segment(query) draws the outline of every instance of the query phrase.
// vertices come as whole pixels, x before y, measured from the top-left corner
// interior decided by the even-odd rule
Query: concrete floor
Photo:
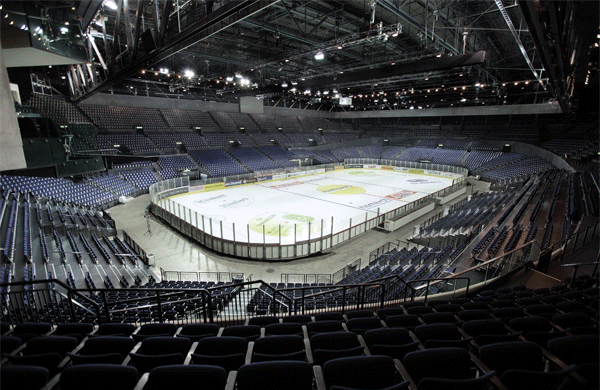
[[[302,274],[331,274],[360,258],[362,267],[368,264],[370,252],[389,242],[396,243],[401,240],[406,247],[406,239],[412,235],[414,226],[420,224],[433,216],[442,212],[444,208],[462,200],[466,194],[391,233],[377,230],[371,230],[348,242],[338,245],[326,254],[285,262],[269,262],[239,259],[221,255],[197,244],[153,218],[148,219],[144,218],[145,210],[151,200],[147,194],[112,208],[108,211],[117,224],[117,228],[126,231],[147,253],[155,255],[155,266],[150,268],[160,277],[160,268],[166,271],[191,271],[243,273],[246,280],[262,280],[266,282],[281,282],[281,273]],[[488,183],[475,182],[475,186],[467,188],[467,194],[480,190],[484,190]],[[148,230],[148,222],[150,227],[150,234]]]

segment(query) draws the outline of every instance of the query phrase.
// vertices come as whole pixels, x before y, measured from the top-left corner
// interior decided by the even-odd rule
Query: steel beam
[[[127,47],[127,52],[130,58],[131,57],[133,44],[133,39],[131,27],[131,23],[129,11],[129,0],[123,0],[123,14],[124,24]]]
[[[248,0],[240,2],[231,2],[211,13],[206,21],[193,30],[179,36],[158,49],[137,60],[134,59],[130,64],[110,74],[108,78],[75,99],[76,103],[113,85],[126,79],[140,71],[140,70],[153,65],[189,47],[197,42],[207,38],[226,28],[230,27],[239,22],[262,10],[271,6],[279,0],[273,1]]]
[[[172,1],[168,0],[167,0],[164,7],[162,20],[160,25],[159,36],[157,42],[157,46],[161,48],[163,44],[170,13],[172,8]]]
[[[123,7],[123,0],[118,0],[116,12],[115,24],[113,34],[113,41],[110,50],[110,55],[108,58],[108,69],[110,74],[114,73],[116,57],[118,49],[120,49],[118,43],[118,34],[119,32],[121,15]]]
[[[138,49],[141,32],[141,26],[144,4],[144,0],[138,0],[137,7],[135,17],[135,24],[133,42],[132,50],[131,55],[131,60],[134,60],[136,58]]]
[[[540,55],[543,65],[549,76],[549,81],[548,85],[551,93],[558,101],[564,113],[570,112],[566,99],[566,91],[561,90],[547,49],[546,42],[543,35],[541,26],[534,3],[527,1],[519,3],[525,17],[525,19],[531,32],[537,49]]]

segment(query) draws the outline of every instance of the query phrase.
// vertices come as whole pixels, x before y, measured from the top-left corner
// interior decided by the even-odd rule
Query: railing
[[[135,253],[141,255],[139,256],[146,265],[150,265],[148,263],[148,257],[145,251],[124,231],[122,231],[123,237],[124,242],[132,248],[132,249]]]
[[[389,252],[394,249],[398,249],[398,243],[396,243],[388,242],[370,252],[369,259],[369,265],[383,258],[386,260],[388,259],[382,256],[385,256]],[[388,256],[389,257],[392,255]]]
[[[332,216],[331,220],[316,219],[312,217],[300,215],[297,223],[282,225],[275,221],[266,226],[266,221],[236,227],[235,223],[229,224],[198,213],[169,198],[180,193],[199,191],[209,191],[261,181],[284,179],[298,176],[302,172],[309,174],[344,169],[342,165],[323,166],[289,170],[282,173],[231,181],[229,177],[223,182],[212,183],[196,182],[192,186],[187,178],[180,178],[163,181],[150,186],[153,213],[184,234],[207,247],[225,254],[247,258],[278,260],[302,257],[328,249],[380,225],[384,222],[412,212],[437,198],[444,197],[466,186],[466,179],[460,175],[468,173],[463,168],[431,164],[397,162],[384,160],[392,165],[378,168],[418,174],[451,176],[454,182],[451,186],[393,210],[381,213],[379,208],[375,211],[367,211],[351,218],[338,221]],[[423,167],[444,169],[444,171],[423,170]],[[236,238],[236,233],[247,237],[243,241]],[[371,161],[373,164],[381,160],[361,159],[366,162]],[[377,164],[366,166],[376,168]],[[352,168],[352,163],[345,167]]]
[[[166,271],[162,268],[160,268],[161,281],[187,281],[198,282],[202,281],[211,282],[231,282],[244,279],[244,273],[217,272],[195,271]]]
[[[600,221],[596,221],[595,223],[579,230],[575,233],[563,240],[554,244],[546,250],[552,253],[559,255],[561,262],[567,253],[572,253],[577,249],[581,248],[586,244],[592,241],[597,242],[600,235]]]
[[[288,284],[320,284],[332,284],[333,282],[332,274],[300,274],[286,273],[282,273],[280,276],[281,283]]]
[[[405,280],[395,275],[359,284],[330,285],[320,286],[316,285],[279,289],[260,280],[235,283],[227,283],[207,288],[183,288],[179,285],[118,289],[70,289],[66,284],[54,279],[0,285],[0,287],[10,286],[10,292],[2,294],[0,321],[12,323],[43,321],[52,323],[71,322],[129,322],[140,324],[151,322],[170,322],[180,324],[192,322],[213,322],[225,325],[242,323],[251,316],[272,315],[314,314],[322,312],[367,309],[376,310],[385,306],[393,306],[408,300],[426,300],[435,297],[450,297],[466,295],[472,288],[481,288],[536,261],[539,255],[539,248],[535,242],[530,243],[507,254],[446,277],[442,275],[426,279]],[[192,273],[181,273],[176,276],[180,279]],[[19,287],[29,285],[29,289],[25,291]],[[194,277],[199,279],[201,274],[197,273]]]
[[[346,277],[353,273],[361,268],[361,260],[360,258],[358,259],[339,270],[335,272],[332,276],[332,283],[338,283]]]

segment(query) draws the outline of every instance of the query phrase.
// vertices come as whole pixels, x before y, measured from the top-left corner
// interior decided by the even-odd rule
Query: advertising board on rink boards
[[[202,185],[190,187],[189,192],[202,192],[213,191],[236,186],[251,184],[259,182],[274,181],[305,176],[309,176],[334,170],[347,169],[379,169],[383,170],[403,172],[411,174],[424,175],[431,175],[448,178],[453,178],[461,176],[459,175],[445,172],[417,169],[402,167],[397,167],[382,165],[347,164],[333,167],[333,169],[329,167],[325,168],[321,168],[309,171],[300,171],[285,173],[281,173],[263,176],[259,176],[247,179],[241,179],[222,182]]]

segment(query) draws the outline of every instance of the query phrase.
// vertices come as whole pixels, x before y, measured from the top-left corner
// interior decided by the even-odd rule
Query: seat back
[[[297,335],[280,335],[276,336],[259,338],[255,342],[253,351],[254,353],[278,355],[279,354],[286,354],[294,352],[303,351],[304,349],[304,342],[303,338]]]
[[[209,335],[216,336],[219,330],[219,326],[215,324],[205,323],[200,323],[196,324],[187,324],[183,325],[179,335],[183,337],[187,335],[194,336],[202,336]]]
[[[373,317],[375,315],[373,311],[371,310],[354,310],[346,313],[346,318],[349,320],[355,318]]]
[[[342,313],[340,312],[327,312],[323,313],[318,313],[314,315],[315,321],[345,321],[345,319]]]
[[[471,359],[469,353],[465,349],[459,348],[436,348],[410,352],[404,357],[404,365],[406,369],[415,383],[419,383],[421,379],[427,377],[453,379],[468,379],[471,375]]]
[[[501,320],[487,319],[480,320],[476,320],[468,321],[462,324],[462,328],[464,332],[471,336],[476,337],[483,334],[502,335],[508,334],[508,330],[506,328],[504,324]]]
[[[285,323],[291,322],[294,323],[306,324],[312,322],[312,317],[309,315],[292,315],[288,316],[282,317],[282,322]]]
[[[395,365],[392,358],[385,356],[361,356],[357,357],[349,357],[330,360],[323,365],[323,375],[327,389],[333,386],[341,386],[359,389],[381,389],[393,386],[396,382],[396,376]]]
[[[125,356],[133,349],[134,345],[133,339],[125,337],[113,336],[101,336],[88,339],[78,353],[81,355],[98,355],[112,353],[118,353]]]
[[[548,348],[550,352],[568,364],[599,363],[599,336],[597,335],[575,335],[556,338],[548,341]]]
[[[235,326],[228,326],[223,329],[222,336],[230,336],[243,337],[249,340],[253,340],[260,337],[260,327],[257,325],[237,325]]]
[[[78,344],[78,340],[76,338],[65,336],[43,336],[39,337],[34,337],[27,342],[24,353],[26,355],[30,355],[46,353],[58,353],[61,357],[65,357],[68,352],[72,351]]]
[[[84,388],[87,390],[104,390],[108,389],[115,390],[132,390],[138,382],[138,372],[136,368],[128,366],[105,364],[96,364],[94,365],[85,365],[71,366],[64,369],[61,374],[60,381],[60,386],[61,390],[80,390]]]
[[[174,324],[166,323],[151,323],[142,325],[137,335],[152,335],[167,334],[172,336],[176,333],[178,326]]]
[[[97,332],[93,335],[103,336],[101,335],[115,335],[130,336],[134,332],[136,328],[134,324],[116,323],[108,323],[104,324],[98,326]]]
[[[418,326],[422,324],[419,320],[417,315],[406,314],[404,315],[396,315],[390,316],[385,319],[385,322],[388,327],[401,327],[409,329],[413,329]]]
[[[211,390],[224,390],[227,380],[227,372],[221,367],[209,365],[170,365],[153,368],[150,372],[145,390],[162,390],[170,388],[181,390],[188,390],[197,389],[200,383],[202,389]]]
[[[460,340],[462,337],[455,325],[439,323],[440,324],[434,324],[422,325],[415,328],[414,332],[418,339],[423,343],[429,340]]]
[[[490,344],[479,347],[479,356],[482,362],[489,368],[494,370],[500,375],[510,369],[522,369],[540,371],[544,369],[544,362],[542,359],[542,351],[540,346],[532,342],[517,341],[515,342],[510,342]]]
[[[395,307],[397,308],[385,308],[377,310],[377,315],[380,319],[384,320],[388,317],[394,315],[399,315],[404,314],[404,310],[399,307]]]
[[[380,328],[378,329],[371,329],[364,333],[363,337],[368,348],[370,348],[374,345],[378,344],[383,345],[401,345],[411,343],[415,341],[410,337],[408,330],[400,328]]]
[[[313,370],[311,365],[307,362],[293,361],[274,361],[270,362],[261,362],[245,365],[239,368],[236,380],[237,386],[237,390],[279,390],[283,389],[290,390],[312,390],[313,378]]]
[[[199,340],[194,353],[203,355],[214,356],[230,355],[240,353],[246,354],[248,347],[248,340],[242,337],[226,336],[220,337],[209,337]]]
[[[300,335],[303,333],[302,329],[302,325],[299,323],[293,323],[289,322],[287,323],[278,323],[270,324],[265,326],[265,335]]]
[[[141,346],[138,350],[138,354],[149,355],[161,355],[175,353],[186,355],[190,349],[192,343],[189,339],[185,338],[161,337],[151,337],[143,340]]]
[[[279,318],[275,316],[256,316],[258,317],[253,317],[249,319],[248,325],[253,325],[264,326],[270,324],[279,323]]]
[[[331,333],[325,333],[313,335],[310,339],[310,344],[313,351],[317,349],[332,350],[339,350],[357,347],[361,345],[356,334],[351,332],[333,332]]]
[[[349,330],[362,334],[365,330],[381,328],[383,327],[380,318],[371,316],[373,317],[358,317],[347,320],[347,326]]]
[[[306,325],[307,331],[310,336],[317,333],[322,333],[337,332],[345,330],[344,329],[341,321],[330,320],[332,321],[320,321],[308,323]]]

